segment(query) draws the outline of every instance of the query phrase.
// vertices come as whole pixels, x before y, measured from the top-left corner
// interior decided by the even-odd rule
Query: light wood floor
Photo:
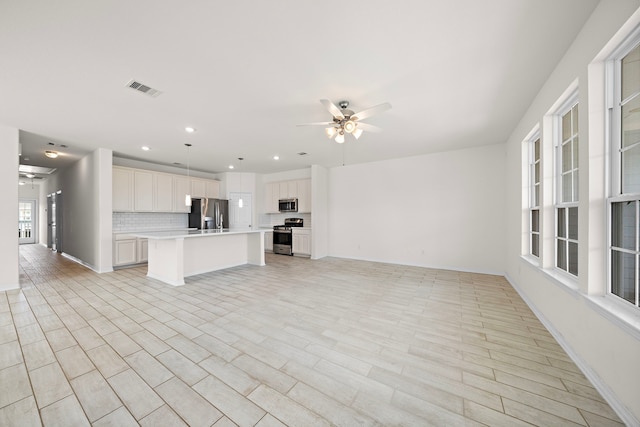
[[[101,426],[143,425],[242,426],[420,426],[621,425],[619,419],[503,277],[329,258],[317,261],[268,254],[266,267],[246,266],[189,278],[185,286],[176,288],[145,278],[146,268],[126,269],[98,275],[38,245],[21,246],[21,290],[0,293],[0,425]]]

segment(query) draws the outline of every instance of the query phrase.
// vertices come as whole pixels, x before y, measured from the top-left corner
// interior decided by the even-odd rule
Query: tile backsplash
[[[114,212],[112,216],[112,226],[113,232],[125,231],[159,229],[171,229],[188,228],[188,214],[184,213],[158,213],[150,212],[146,213],[138,212]]]
[[[312,227],[311,222],[311,214],[307,213],[275,213],[273,214],[261,214],[259,217],[259,226],[263,227],[267,226],[280,225],[284,224],[285,218],[302,218],[304,221],[304,227]]]

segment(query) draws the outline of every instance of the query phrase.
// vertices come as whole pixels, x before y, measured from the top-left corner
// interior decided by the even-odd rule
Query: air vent
[[[133,80],[131,80],[125,85],[128,87],[152,97],[156,97],[161,94],[161,91],[152,88],[137,81]]]

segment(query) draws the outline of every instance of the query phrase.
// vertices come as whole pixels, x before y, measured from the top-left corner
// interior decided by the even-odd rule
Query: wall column
[[[4,150],[3,154],[0,158],[0,180],[2,187],[3,203],[0,203],[0,291],[19,289],[19,264],[18,223],[18,197],[19,129],[0,125],[0,144]]]

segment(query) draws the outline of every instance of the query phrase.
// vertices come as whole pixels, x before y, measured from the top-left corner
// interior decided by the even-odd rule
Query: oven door
[[[292,230],[273,230],[273,252],[277,254],[292,255]]]

